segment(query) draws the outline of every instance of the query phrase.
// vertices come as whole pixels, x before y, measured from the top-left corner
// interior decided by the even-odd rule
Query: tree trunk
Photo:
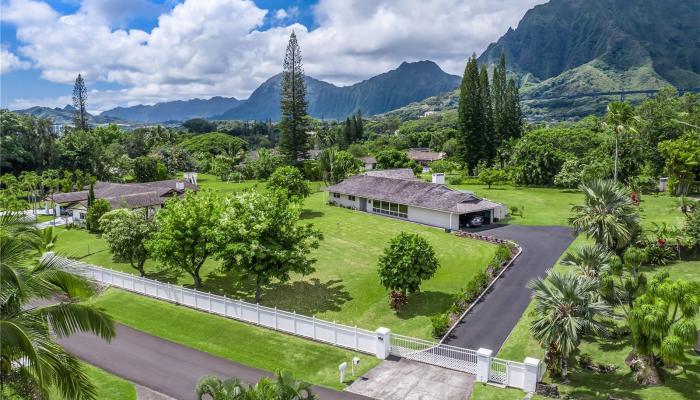
[[[561,367],[562,383],[567,383],[569,382],[568,375],[568,357],[562,355],[561,360]]]
[[[255,302],[258,303],[259,303],[261,298],[261,285],[260,278],[258,275],[256,278],[256,283]]]
[[[143,265],[145,264],[140,262],[135,265],[132,261],[131,265],[132,267],[133,268],[139,272],[141,277],[145,277],[146,276],[145,271]]]
[[[194,278],[194,283],[195,289],[200,289],[202,285],[202,282],[198,272],[196,272],[192,274],[193,280]]]

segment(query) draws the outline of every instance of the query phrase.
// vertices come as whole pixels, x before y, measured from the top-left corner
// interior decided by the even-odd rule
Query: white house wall
[[[331,192],[330,197],[330,201],[331,201],[337,205],[344,207],[349,207],[355,209],[359,209],[359,197],[355,197],[355,200],[350,200],[348,195],[342,194],[341,193],[339,198],[333,197],[333,195]]]

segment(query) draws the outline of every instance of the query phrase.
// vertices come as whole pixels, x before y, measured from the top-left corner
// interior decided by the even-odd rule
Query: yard
[[[700,391],[700,357],[689,350],[687,354],[689,361],[684,364],[684,368],[667,377],[663,385],[651,387],[643,387],[636,383],[624,360],[631,350],[630,340],[624,339],[616,342],[606,341],[584,341],[580,347],[580,352],[590,354],[594,363],[613,364],[619,367],[614,374],[599,374],[573,366],[570,376],[571,382],[566,385],[558,384],[561,395],[568,394],[577,399],[608,399],[609,394],[617,398],[649,400],[695,399]],[[530,303],[526,311],[497,355],[500,358],[522,361],[527,356],[543,359],[543,350],[530,334],[529,327],[533,317],[531,313],[534,303]],[[648,271],[652,274],[668,271],[672,279],[683,279],[700,282],[700,261],[682,261]],[[476,385],[471,400],[491,400],[510,393],[501,389],[486,385]],[[580,237],[570,246],[571,250],[586,242],[586,238]],[[555,268],[564,269],[569,267],[559,264]],[[700,315],[696,319],[696,324],[700,325]]]
[[[431,330],[430,316],[446,311],[455,296],[477,272],[485,268],[495,251],[495,246],[483,242],[456,237],[439,229],[326,205],[326,192],[316,192],[306,200],[303,221],[312,223],[325,235],[320,248],[313,253],[317,259],[316,272],[306,277],[295,276],[287,283],[274,282],[264,290],[261,304],[337,322],[373,330],[380,326],[390,327],[394,332],[429,339]],[[388,305],[387,291],[378,283],[377,260],[389,240],[402,231],[422,234],[433,245],[441,265],[434,277],[423,284],[420,292],[409,297],[409,303],[397,314]],[[63,230],[57,244],[58,251],[86,262],[135,274],[128,264],[114,262],[104,240],[83,230]],[[218,260],[209,259],[203,271],[204,290],[250,301],[254,300],[254,287],[252,279],[241,284],[236,273],[220,273]],[[254,182],[234,183],[222,183],[215,180],[209,181],[205,175],[199,182],[202,186],[228,192],[256,186]],[[168,272],[158,272],[155,261],[149,261],[145,267],[152,277],[188,285],[192,283],[189,276],[175,276]]]
[[[507,222],[512,224],[535,225],[558,225],[567,226],[572,205],[581,204],[583,197],[579,191],[565,190],[554,188],[525,187],[508,185],[494,186],[489,190],[486,185],[476,184],[454,186],[454,188],[475,192],[479,196],[487,198],[504,204],[509,207],[516,206],[524,209],[523,215],[513,216]],[[658,195],[641,195],[640,213],[644,227],[651,227],[653,222],[659,223],[664,222],[674,225],[681,224],[683,217],[674,206],[674,198],[665,194]]]
[[[136,391],[133,383],[122,379],[107,372],[99,368],[83,362],[83,368],[97,389],[97,398],[101,400],[137,400]],[[54,392],[49,397],[50,400],[59,400],[63,398]]]
[[[338,382],[338,365],[357,356],[361,358],[358,375],[364,373],[380,362],[375,356],[362,354],[276,332],[153,299],[115,289],[110,289],[93,300],[94,304],[110,313],[117,322],[162,338],[199,350],[250,366],[270,371],[280,369],[292,372],[296,378],[310,383],[343,390],[345,385]],[[351,376],[347,374],[346,384],[350,384]]]

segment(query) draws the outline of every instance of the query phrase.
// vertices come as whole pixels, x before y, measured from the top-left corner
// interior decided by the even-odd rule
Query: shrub
[[[399,291],[392,290],[389,295],[389,303],[392,308],[392,309],[399,310],[401,306],[405,305],[407,302],[407,295]]]
[[[656,242],[648,245],[645,249],[646,256],[647,262],[651,265],[665,265],[672,261],[676,258],[675,252],[668,246]]]
[[[112,210],[110,203],[104,199],[96,199],[93,203],[88,209],[86,215],[86,226],[89,231],[95,233],[100,232],[99,220],[104,214]]]
[[[468,282],[463,297],[466,302],[471,302],[475,300],[481,293],[490,281],[491,277],[484,271],[480,271]]]
[[[445,334],[449,328],[449,319],[448,314],[444,313],[442,314],[438,314],[431,317],[432,329],[432,333],[435,338],[440,338],[445,335]]]
[[[453,185],[460,185],[464,184],[465,179],[464,175],[460,174],[455,174],[457,175],[449,176],[448,179],[448,184]]]
[[[497,248],[497,249],[493,259],[497,261],[497,264],[501,264],[502,262],[506,261],[510,258],[511,254],[510,248],[505,244],[500,244]]]

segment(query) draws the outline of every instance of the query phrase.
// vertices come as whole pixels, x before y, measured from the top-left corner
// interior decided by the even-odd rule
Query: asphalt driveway
[[[554,265],[573,240],[574,236],[570,228],[558,226],[537,226],[498,225],[485,229],[480,229],[479,233],[518,242],[523,250],[520,256],[492,287],[489,291],[458,324],[444,343],[455,346],[472,349],[484,348],[491,349],[496,354],[525,310],[531,299],[531,290],[527,288],[528,282],[534,278],[544,276],[546,271]]]
[[[273,376],[270,372],[250,367],[165,340],[155,336],[118,324],[116,337],[109,344],[93,335],[79,333],[70,337],[59,339],[59,343],[70,353],[108,372],[176,399],[184,400],[197,398],[194,391],[197,381],[204,375],[216,375],[220,377],[234,377],[252,385],[265,376]],[[349,392],[340,392],[320,387],[314,387],[314,392],[320,399],[337,400],[360,400],[369,398]]]

